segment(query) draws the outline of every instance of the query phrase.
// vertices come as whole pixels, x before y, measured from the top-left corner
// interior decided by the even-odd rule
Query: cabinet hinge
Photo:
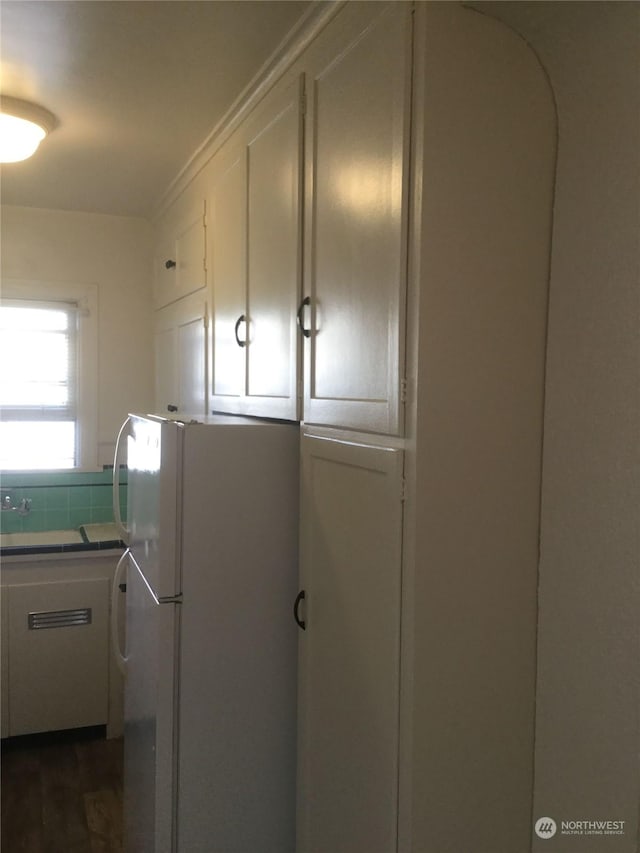
[[[405,403],[407,402],[408,389],[407,384],[407,379],[403,378],[400,382],[400,402]]]
[[[202,222],[204,228],[208,227],[207,226],[207,217],[206,213],[207,212],[203,213]]]

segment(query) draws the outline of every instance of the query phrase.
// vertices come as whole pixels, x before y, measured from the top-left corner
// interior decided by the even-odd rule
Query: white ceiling
[[[31,160],[2,166],[0,190],[3,204],[149,217],[169,184],[308,8],[309,2],[270,0],[1,0],[0,7],[1,93],[37,102],[58,116],[59,124]]]

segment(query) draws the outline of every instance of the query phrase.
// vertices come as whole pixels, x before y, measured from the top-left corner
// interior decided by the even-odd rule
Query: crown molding
[[[289,32],[237,98],[158,199],[151,217],[152,221],[157,220],[186,188],[259,102],[302,54],[307,47],[345,4],[346,0],[313,0],[309,9]]]

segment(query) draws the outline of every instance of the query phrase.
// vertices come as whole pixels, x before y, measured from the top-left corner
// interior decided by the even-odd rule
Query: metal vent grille
[[[32,612],[28,614],[28,626],[29,630],[33,630],[74,626],[91,624],[92,620],[92,608],[81,608],[58,611]]]

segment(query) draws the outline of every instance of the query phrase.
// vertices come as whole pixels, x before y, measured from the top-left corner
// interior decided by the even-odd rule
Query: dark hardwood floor
[[[2,742],[1,775],[1,853],[122,853],[122,739],[105,740],[103,728],[8,739]]]

